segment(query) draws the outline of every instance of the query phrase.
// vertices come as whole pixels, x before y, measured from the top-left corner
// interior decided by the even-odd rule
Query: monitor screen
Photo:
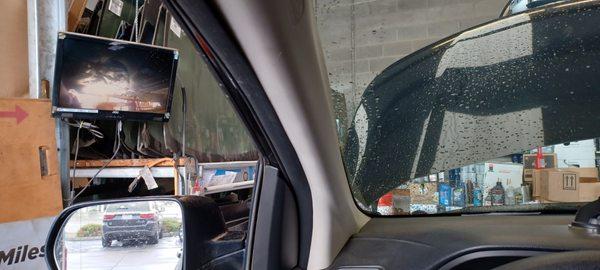
[[[54,111],[62,117],[83,118],[95,118],[163,120],[168,120],[177,60],[177,51],[172,49],[120,41],[84,35],[68,33],[60,33],[57,54],[57,59],[55,83],[53,99]]]

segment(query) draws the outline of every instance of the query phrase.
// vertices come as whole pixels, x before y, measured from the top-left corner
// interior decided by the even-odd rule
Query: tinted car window
[[[113,204],[109,205],[106,210],[108,212],[137,212],[150,211],[150,205],[147,203],[131,202],[132,203],[127,203]]]

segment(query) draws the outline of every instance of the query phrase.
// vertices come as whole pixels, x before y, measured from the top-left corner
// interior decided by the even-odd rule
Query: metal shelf
[[[203,192],[200,192],[200,195],[211,194],[228,191],[244,189],[253,187],[254,183],[254,180],[248,180],[250,181],[239,182],[221,185],[205,187]]]
[[[115,178],[132,179],[138,177],[144,166],[128,166],[126,167],[107,167],[98,173],[99,168],[81,167],[74,170],[70,168],[69,173],[71,177],[80,178],[92,178],[98,172],[97,178]],[[206,170],[222,169],[225,170],[232,170],[255,166],[257,165],[257,161],[238,161],[234,162],[225,162],[203,163],[198,163],[198,169],[197,171],[202,173]],[[232,190],[236,190],[250,188],[254,185],[254,180],[239,182],[206,187],[200,192],[201,195],[218,193]],[[164,167],[157,167],[149,168],[155,178],[175,178],[176,175],[174,167],[170,166]],[[179,165],[177,168],[179,172],[179,177],[186,177],[186,167]]]

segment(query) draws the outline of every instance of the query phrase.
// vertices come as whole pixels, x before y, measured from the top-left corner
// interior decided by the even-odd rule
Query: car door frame
[[[297,233],[296,241],[290,246],[296,246],[296,268],[307,269],[312,233],[313,208],[310,188],[305,174],[298,157],[275,111],[250,64],[225,24],[216,7],[205,1],[181,0],[164,0],[166,7],[187,34],[192,37],[192,41],[205,60],[241,119],[247,128],[261,155],[254,192],[252,212],[250,218],[249,235],[246,253],[245,268],[250,269],[257,258],[266,256],[272,259],[285,257],[285,249],[278,254],[269,253],[269,250],[253,250],[253,246],[257,245],[261,241],[274,241],[280,243],[264,243],[260,246],[277,246],[287,239],[280,239],[288,233]],[[288,228],[282,228],[284,232],[268,232],[255,225],[262,223],[274,224],[277,220],[258,220],[262,219],[274,219],[275,215],[257,215],[262,197],[268,197],[263,192],[262,182],[266,181],[265,171],[275,171],[268,183],[282,183],[282,188],[273,188],[268,192],[279,192],[286,188],[285,197],[293,200],[294,207],[282,211],[295,211],[297,226],[290,226],[291,232],[285,232]],[[279,269],[278,264],[268,264],[268,268]],[[259,238],[253,237],[262,230]],[[272,207],[279,207],[276,202]]]

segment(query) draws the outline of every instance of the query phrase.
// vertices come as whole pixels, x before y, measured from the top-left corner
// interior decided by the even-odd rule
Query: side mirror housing
[[[68,207],[58,216],[51,228],[46,243],[47,250],[46,261],[49,269],[85,269],[87,265],[94,268],[100,264],[109,266],[128,263],[132,266],[143,264],[159,265],[168,269],[196,269],[213,262],[222,252],[223,247],[217,238],[222,235],[228,235],[226,225],[218,205],[210,198],[198,196],[168,196],[166,197],[149,197],[87,202]],[[162,252],[171,252],[166,249],[172,249],[172,258],[165,258]],[[159,209],[149,206],[157,202],[162,202]],[[151,252],[156,248],[160,248],[160,256]],[[162,210],[160,215],[153,212]],[[96,209],[106,209],[102,211],[92,211]]]

